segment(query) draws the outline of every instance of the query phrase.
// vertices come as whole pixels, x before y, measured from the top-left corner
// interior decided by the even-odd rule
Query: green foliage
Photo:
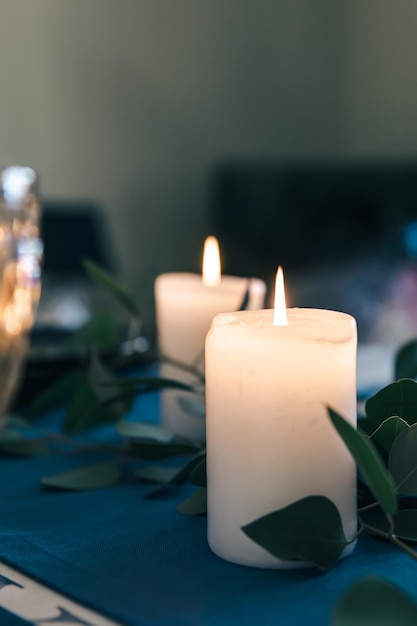
[[[394,442],[402,431],[409,429],[409,425],[401,418],[397,416],[393,416],[388,418],[378,426],[376,430],[370,433],[370,438],[381,453],[381,454],[386,462],[389,454]]]
[[[417,379],[417,340],[413,339],[400,347],[395,357],[395,362],[394,367],[395,373],[394,378],[397,380],[404,378]]]
[[[365,409],[367,417],[374,423],[376,427],[389,417],[394,416],[399,416],[410,425],[417,422],[417,382],[410,379],[401,379],[383,388],[366,402]]]
[[[121,474],[119,464],[114,461],[108,461],[80,467],[42,478],[42,484],[47,487],[61,490],[78,491],[105,488],[113,486],[120,480]]]
[[[417,622],[417,605],[406,595],[391,583],[375,577],[367,577],[355,582],[338,602],[331,617],[331,626],[415,626]]]
[[[83,266],[87,274],[96,282],[107,290],[116,300],[133,318],[141,318],[141,312],[139,307],[132,295],[122,286],[107,272],[102,268],[91,260],[85,259],[83,262]]]
[[[377,530],[381,531],[386,534],[391,532],[391,523],[393,524],[395,535],[396,537],[413,543],[417,542],[417,509],[402,509],[392,516],[392,520],[388,520],[386,517],[382,518],[372,526]]]
[[[247,525],[242,528],[246,535],[274,556],[283,560],[305,561],[315,565],[322,570],[327,570],[333,567],[339,558],[343,550],[349,543],[345,537],[339,512],[333,502],[322,496],[311,496],[295,502],[284,508],[266,515]]]
[[[207,487],[207,475],[206,458],[205,454],[200,460],[193,470],[190,475],[190,483],[196,486],[203,487]]]
[[[93,316],[73,335],[70,342],[74,349],[83,353],[89,347],[93,346],[98,349],[103,350],[114,348],[119,340],[119,325],[113,315],[106,313],[101,313]]]
[[[144,422],[128,421],[123,419],[116,423],[116,430],[121,436],[130,439],[147,439],[157,441],[163,443],[169,443],[173,441],[175,437],[173,433],[159,425],[151,423]]]
[[[80,370],[73,370],[66,373],[36,395],[25,409],[25,415],[30,419],[38,417],[58,408],[62,408],[69,403],[75,391],[83,378],[83,372]]]
[[[161,465],[157,466],[146,466],[136,471],[135,474],[136,478],[159,484],[152,491],[148,492],[147,497],[153,497],[157,495],[168,486],[173,485],[177,485],[185,483],[194,469],[201,461],[201,452],[184,463],[178,465],[170,466]]]
[[[375,447],[369,439],[355,429],[334,410],[328,407],[328,411],[331,421],[348,448],[366,481],[367,485],[386,514],[391,514],[396,512],[397,508],[397,498],[394,481],[388,472],[384,463]]]
[[[207,513],[207,489],[204,487],[202,487],[192,493],[187,499],[177,506],[176,511],[184,515],[194,516],[199,515],[203,515]]]
[[[402,496],[409,496],[413,497],[417,496],[417,423],[402,432],[395,440],[390,451],[389,458],[389,470],[396,483],[398,493]]]

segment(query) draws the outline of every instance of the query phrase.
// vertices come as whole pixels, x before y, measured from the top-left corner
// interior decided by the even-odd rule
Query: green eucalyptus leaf
[[[149,440],[133,440],[135,439],[129,441],[129,446],[132,456],[134,456],[144,460],[151,460],[164,459],[178,456],[182,456],[194,454],[200,450],[198,446],[190,443],[178,443],[174,442],[170,443],[166,443]]]
[[[90,361],[89,374],[89,381],[93,392],[101,405],[106,404],[116,417],[120,418],[124,415],[130,406],[132,398],[130,394],[121,394],[120,400],[114,401],[115,394],[114,385],[120,389],[120,380],[114,378],[113,374],[104,366],[96,352],[94,352]]]
[[[193,485],[201,487],[207,487],[207,477],[206,458],[205,454],[204,456],[195,467],[192,472],[190,476],[190,481]]]
[[[417,382],[410,379],[402,379],[390,384],[379,391],[375,395],[368,399],[365,405],[365,410],[368,418],[372,420],[377,427],[380,424],[389,417],[394,416],[399,416],[410,425],[417,422]]]
[[[87,274],[95,281],[106,289],[132,317],[141,317],[141,312],[133,296],[123,287],[107,272],[102,268],[91,260],[85,259],[83,262],[83,266]]]
[[[417,423],[400,434],[395,441],[391,449],[389,456],[389,470],[396,483],[399,494],[403,496],[417,496]]]
[[[411,599],[395,586],[388,582],[375,577],[366,577],[356,582],[349,588],[338,602],[332,614],[331,621],[331,626],[415,626],[417,622],[417,606]]]
[[[63,426],[63,430],[68,433],[74,433],[79,432],[88,427],[86,423],[86,417],[97,404],[97,398],[91,387],[91,385],[88,377],[85,373],[78,379],[78,384],[72,395],[67,411],[64,417]]]
[[[105,424],[112,423],[119,419],[129,410],[135,395],[129,390],[119,393],[108,385],[118,382],[101,362],[97,354],[93,354],[88,372],[82,374],[70,401],[63,423],[64,432],[75,433]]]
[[[85,350],[86,346],[93,345],[99,349],[106,349],[116,346],[119,336],[119,326],[114,316],[108,313],[101,313],[93,316],[76,332],[73,335],[70,343],[77,349]]]
[[[174,379],[154,377],[141,377],[137,378],[115,379],[108,385],[116,385],[124,390],[130,390],[136,394],[148,392],[160,391],[166,389],[175,389],[192,392],[195,392],[195,388],[190,385]]]
[[[161,492],[160,491],[169,485],[181,484],[186,482],[195,466],[201,461],[201,454],[184,463],[174,466],[149,466],[141,468],[134,473],[137,479],[158,483],[157,487],[148,493],[146,497],[153,497]]]
[[[388,418],[378,426],[376,430],[371,435],[371,439],[378,447],[382,453],[385,459],[387,461],[389,452],[395,440],[403,430],[408,430],[409,426],[400,416],[394,416]]]
[[[24,438],[21,432],[10,427],[4,427],[0,431],[0,453],[11,456],[26,457],[35,457],[49,454],[51,451],[47,444],[34,438]]]
[[[204,398],[197,399],[193,397],[191,398],[182,395],[175,398],[180,408],[186,413],[194,417],[201,419],[205,419],[206,413]]]
[[[89,381],[97,399],[103,402],[114,395],[114,391],[109,388],[109,384],[117,384],[113,376],[101,361],[96,351],[95,350],[92,354],[89,367]]]
[[[195,516],[196,515],[203,515],[207,513],[207,488],[201,487],[192,493],[192,495],[180,504],[178,505],[176,510],[181,514]]]
[[[397,498],[395,485],[373,443],[364,435],[357,431],[342,417],[334,410],[328,407],[328,412],[331,420],[338,433],[342,438],[357,464],[369,488],[385,513],[392,514],[396,512],[397,508]]]
[[[43,477],[41,482],[45,486],[59,489],[75,491],[90,490],[110,487],[119,482],[121,475],[120,469],[118,463],[113,461],[108,461],[81,467],[58,473],[54,475]]]
[[[73,370],[60,377],[55,381],[40,392],[36,394],[30,402],[25,408],[25,415],[29,418],[34,418],[47,413],[59,407],[66,405],[72,397],[84,374],[79,370]]]
[[[401,346],[395,357],[395,380],[406,378],[415,379],[417,378],[417,340],[415,338]]]
[[[301,561],[306,561],[323,570],[329,570],[334,566],[340,557],[343,550],[349,543],[345,537],[339,511],[333,502],[323,496],[310,496],[293,503],[282,509],[268,514],[241,528],[247,536],[274,556],[282,560]]]
[[[134,475],[140,480],[157,483],[163,484],[167,484],[175,481],[176,477],[182,469],[183,465],[177,466],[157,466],[154,465],[150,466],[146,466],[137,470]]]
[[[117,432],[123,437],[131,439],[149,439],[164,443],[172,442],[176,436],[172,432],[159,425],[147,422],[120,420],[115,425]]]
[[[394,535],[399,538],[412,542],[417,542],[417,509],[402,509],[392,516],[392,518],[394,525]],[[390,531],[390,524],[386,517],[384,517],[376,523],[372,524],[377,530],[389,533]]]
[[[371,436],[374,431],[375,431],[376,427],[375,423],[370,420],[369,418],[362,416],[358,418],[358,420],[357,425],[360,430],[366,434],[366,435]]]

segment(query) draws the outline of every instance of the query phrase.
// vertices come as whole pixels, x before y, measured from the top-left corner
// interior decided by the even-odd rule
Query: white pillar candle
[[[350,315],[333,311],[309,309],[288,309],[288,325],[274,325],[273,310],[253,312],[244,311],[216,316],[206,339],[207,474],[208,498],[208,539],[211,549],[218,555],[230,561],[250,566],[283,568],[298,567],[305,564],[275,558],[245,535],[241,528],[259,518],[309,495],[323,495],[333,501],[340,513],[346,538],[353,538],[357,527],[356,498],[356,466],[344,443],[331,424],[325,408],[328,404],[356,426],[356,322]],[[353,543],[344,554],[353,550]]]
[[[187,273],[167,273],[158,276],[155,282],[155,301],[159,349],[163,355],[189,365],[194,365],[202,371],[204,370],[204,350],[205,338],[214,316],[221,312],[238,310],[249,288],[248,309],[258,309],[264,306],[266,286],[262,280],[255,278],[250,279],[225,275],[220,277],[219,254],[212,259],[211,267],[203,260],[205,285],[202,275]],[[189,393],[167,390],[161,394],[161,419],[165,426],[175,433],[199,441],[205,440],[205,401],[203,395],[199,398]],[[174,366],[163,362],[160,367],[160,375],[192,384],[197,381],[193,376]],[[217,274],[212,272],[213,265],[217,267]],[[208,242],[209,255],[213,243]],[[184,400],[187,405],[185,409]]]

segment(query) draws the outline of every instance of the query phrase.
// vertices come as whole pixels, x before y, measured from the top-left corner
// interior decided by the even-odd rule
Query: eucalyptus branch
[[[365,506],[358,508],[358,513],[361,513],[372,509],[381,506],[378,504],[380,503],[376,501],[374,502],[369,504]]]
[[[394,535],[391,535],[390,540],[396,545],[409,555],[412,558],[417,561],[417,552],[414,550],[404,542]]]
[[[389,523],[390,527],[388,531],[384,531],[377,528],[371,525],[366,523],[362,518],[359,518],[360,524],[363,530],[387,540],[398,546],[412,558],[417,561],[417,552],[400,539],[394,534],[395,527],[394,526],[394,521],[391,516],[386,516]]]

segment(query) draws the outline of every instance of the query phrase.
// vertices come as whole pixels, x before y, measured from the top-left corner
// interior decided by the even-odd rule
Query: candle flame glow
[[[215,286],[221,284],[221,265],[219,247],[218,241],[213,235],[206,238],[204,245],[203,264],[202,274],[203,284],[206,286]]]
[[[273,324],[279,326],[287,326],[288,322],[286,306],[283,271],[281,266],[279,266],[277,271],[275,285],[275,294],[274,311],[274,315]]]

